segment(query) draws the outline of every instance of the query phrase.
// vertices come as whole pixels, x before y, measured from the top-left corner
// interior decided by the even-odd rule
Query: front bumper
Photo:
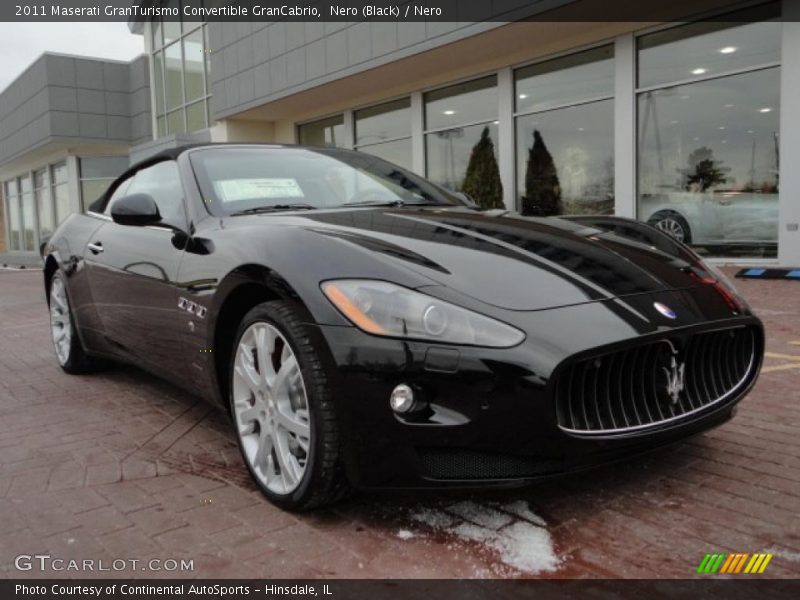
[[[348,476],[356,487],[374,489],[445,487],[463,488],[520,485],[530,480],[589,467],[668,444],[713,427],[729,419],[736,404],[754,384],[763,352],[763,332],[759,320],[750,315],[732,315],[714,304],[685,317],[668,330],[658,323],[635,323],[635,319],[617,306],[618,301],[611,300],[576,306],[518,314],[513,323],[524,328],[529,337],[518,347],[507,349],[437,346],[427,343],[372,337],[353,327],[320,326],[334,373],[333,384],[341,428]],[[560,366],[576,355],[604,348],[633,347],[670,334],[684,335],[744,325],[758,332],[757,358],[751,377],[723,400],[678,420],[633,431],[619,431],[609,435],[583,435],[563,430],[557,423],[554,389]],[[390,392],[400,382],[413,386],[428,408],[408,416],[397,416],[389,407]],[[651,304],[654,297],[676,304],[675,291],[640,299]],[[698,300],[694,291],[685,291],[686,300]]]

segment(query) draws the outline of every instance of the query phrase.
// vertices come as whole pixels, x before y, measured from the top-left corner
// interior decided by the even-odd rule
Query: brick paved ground
[[[325,512],[304,516],[287,515],[266,503],[250,483],[223,415],[192,397],[137,370],[121,367],[99,375],[70,377],[57,368],[50,342],[39,272],[0,271],[0,576],[43,576],[14,571],[13,558],[19,554],[46,553],[63,558],[192,558],[195,577],[507,577],[539,575],[561,577],[687,577],[707,551],[776,552],[767,574],[778,577],[797,576],[800,569],[800,285],[792,282],[743,281],[738,284],[767,324],[769,353],[764,374],[732,422],[679,446],[620,465],[511,492],[454,496],[360,496]],[[126,572],[122,575],[156,576],[160,573]]]

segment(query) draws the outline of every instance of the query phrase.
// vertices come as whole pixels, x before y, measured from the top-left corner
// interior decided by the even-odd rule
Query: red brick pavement
[[[775,577],[797,576],[800,571],[800,392],[800,286],[792,282],[742,281],[738,283],[769,329],[767,369],[733,421],[686,443],[618,465],[509,492],[471,495],[358,496],[331,509],[304,516],[286,514],[267,503],[249,482],[224,415],[194,398],[133,368],[119,367],[101,374],[77,377],[64,375],[56,364],[51,346],[39,272],[0,271],[0,577],[43,577],[39,571],[16,572],[13,562],[16,555],[43,553],[66,559],[194,559],[193,577],[510,577],[534,575],[560,577],[689,577],[706,551],[776,552],[766,574]],[[531,566],[518,544],[538,535],[551,536],[555,562],[548,567]],[[129,570],[122,572],[46,572],[51,576],[171,576],[170,572]]]

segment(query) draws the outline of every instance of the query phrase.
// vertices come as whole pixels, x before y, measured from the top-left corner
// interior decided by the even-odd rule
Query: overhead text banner
[[[66,0],[53,2],[10,0],[0,3],[0,22],[15,22],[123,21],[133,24],[156,19],[169,21],[250,22],[290,21],[319,22],[348,22],[371,21],[404,22],[511,22],[524,20],[561,22],[572,21],[630,21],[641,22],[708,19],[742,21],[759,20],[762,16],[751,10],[730,13],[733,0],[642,0],[635,2],[624,0],[415,0],[408,1],[298,0],[186,0],[171,2],[152,0]]]

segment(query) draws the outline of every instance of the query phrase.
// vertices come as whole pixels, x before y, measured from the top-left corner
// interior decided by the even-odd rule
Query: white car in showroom
[[[778,193],[720,191],[710,192],[673,192],[644,195],[641,200],[640,218],[687,244],[706,246],[755,245],[776,245],[778,229]]]

